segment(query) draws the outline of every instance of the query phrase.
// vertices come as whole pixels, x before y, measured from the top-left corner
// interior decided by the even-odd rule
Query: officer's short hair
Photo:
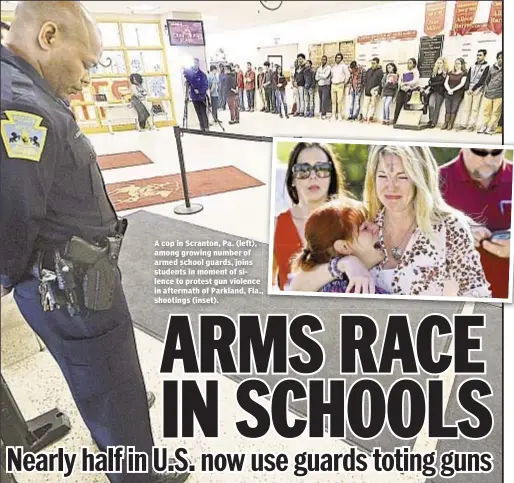
[[[503,55],[502,51],[501,51],[497,53],[496,57],[497,61],[499,57]]]

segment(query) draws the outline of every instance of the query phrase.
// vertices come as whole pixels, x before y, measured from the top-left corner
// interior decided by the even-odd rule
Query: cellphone
[[[491,239],[492,241],[499,240],[510,240],[510,230],[500,230],[502,231],[497,231],[492,233]]]

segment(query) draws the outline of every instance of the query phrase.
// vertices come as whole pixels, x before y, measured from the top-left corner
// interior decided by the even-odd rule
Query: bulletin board
[[[362,43],[356,43],[356,59],[359,64],[367,68],[370,67],[372,58],[377,56],[380,60],[380,64],[384,70],[388,63],[395,63],[398,68],[399,73],[404,72],[407,68],[408,58],[417,58],[419,51],[419,39],[412,40],[397,40]]]
[[[490,65],[496,63],[496,54],[502,50],[502,40],[503,36],[490,32],[475,32],[464,36],[458,35],[457,36],[451,35],[446,37],[443,51],[443,55],[448,61],[451,67],[457,58],[461,56],[465,60],[467,67],[476,62],[476,54],[479,49],[484,49],[488,51],[487,60]]]
[[[310,44],[308,50],[308,57],[312,62],[313,64],[313,68],[316,69],[321,65],[321,58],[323,54],[323,45],[321,44]]]
[[[340,52],[339,49],[339,42],[332,42],[334,43],[329,43],[323,44],[323,55],[327,56],[329,65],[333,65],[335,62],[335,58],[336,54]]]
[[[327,56],[329,66],[335,64],[335,56],[340,52],[343,56],[343,61],[348,64],[355,59],[355,40],[348,40],[346,41],[341,41],[321,44],[309,44],[309,58],[313,64],[313,68],[319,67],[321,63],[321,58],[323,55]]]
[[[351,40],[347,41],[341,41],[339,44],[339,51],[343,56],[343,60],[348,66],[354,59],[355,61],[355,41]]]

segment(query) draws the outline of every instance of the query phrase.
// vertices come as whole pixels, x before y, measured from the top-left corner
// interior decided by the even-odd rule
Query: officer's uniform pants
[[[134,446],[136,451],[150,453],[153,443],[146,392],[136,347],[132,322],[118,273],[111,309],[106,311],[88,312],[71,318],[66,308],[44,313],[40,304],[37,279],[33,278],[17,285],[14,291],[14,297],[22,314],[33,329],[42,339],[62,370],[78,408],[101,452],[108,446]],[[148,483],[151,477],[135,473],[129,474],[108,474],[110,481],[114,483]]]

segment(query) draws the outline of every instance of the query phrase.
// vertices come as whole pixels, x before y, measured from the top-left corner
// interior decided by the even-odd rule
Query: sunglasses
[[[486,157],[489,155],[493,156],[497,156],[503,153],[504,149],[495,149],[488,151],[490,150],[480,149],[475,149],[471,148],[470,151],[474,154],[481,157]]]
[[[313,170],[318,178],[325,178],[330,177],[333,169],[332,163],[328,162],[319,162],[313,165],[306,163],[299,163],[294,165],[292,169],[293,174],[296,179],[305,179],[309,178]]]

